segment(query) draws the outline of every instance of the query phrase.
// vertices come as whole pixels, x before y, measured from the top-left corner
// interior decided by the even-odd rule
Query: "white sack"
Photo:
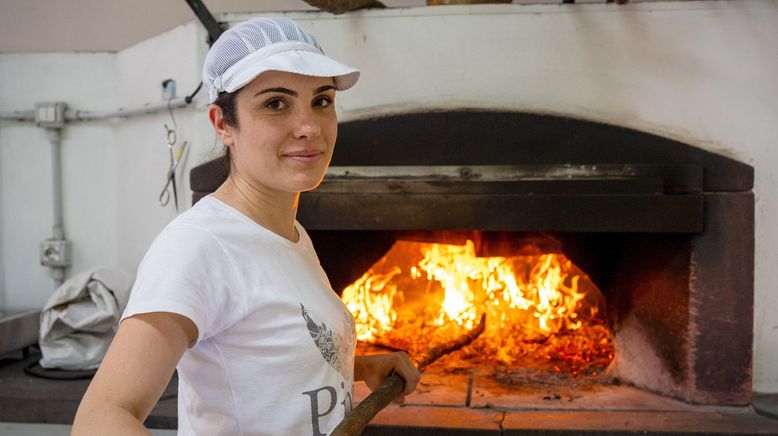
[[[68,280],[55,290],[42,310],[39,344],[43,356],[39,363],[41,367],[74,370],[94,369],[99,366],[115,333],[121,315],[128,301],[133,279],[131,275],[119,270],[103,268],[97,268],[78,275]]]

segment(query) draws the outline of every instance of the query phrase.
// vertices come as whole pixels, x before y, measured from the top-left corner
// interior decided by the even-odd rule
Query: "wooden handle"
[[[365,398],[332,432],[330,436],[358,436],[371,420],[396,397],[400,394],[404,386],[404,380],[399,376],[393,373],[383,382],[381,386]],[[483,314],[477,327],[458,338],[432,348],[412,360],[418,369],[422,371],[441,356],[456,350],[470,343],[485,330],[485,314]]]
[[[404,386],[404,382],[402,378],[396,374],[391,374],[379,388],[374,391],[367,397],[337,426],[331,434],[331,436],[345,436],[358,435],[371,420],[396,397],[400,394]]]

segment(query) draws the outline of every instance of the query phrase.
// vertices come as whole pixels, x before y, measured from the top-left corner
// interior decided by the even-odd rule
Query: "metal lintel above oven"
[[[511,230],[534,231],[698,233],[703,229],[702,167],[695,165],[606,164],[602,165],[434,166],[371,166],[331,167],[320,187],[302,195],[298,218],[310,230]]]

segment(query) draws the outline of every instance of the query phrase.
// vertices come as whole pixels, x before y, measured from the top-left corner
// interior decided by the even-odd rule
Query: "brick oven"
[[[527,250],[562,253],[587,275],[602,295],[601,316],[611,334],[613,354],[606,371],[609,382],[640,389],[687,405],[742,406],[750,404],[754,286],[754,210],[752,166],[689,145],[638,131],[574,119],[523,113],[464,110],[391,115],[342,123],[331,167],[320,188],[301,196],[298,219],[310,233],[334,289],[340,293],[361,276],[398,241],[453,242],[473,240],[480,254],[507,256]],[[510,423],[505,410],[544,410],[543,401],[565,400],[541,388],[539,404],[519,404],[510,393],[479,401],[478,395],[494,395],[472,378],[451,375],[452,384],[460,383],[465,405],[502,413],[500,430]],[[225,169],[211,161],[192,170],[191,179],[195,200],[215,189],[226,177]],[[630,397],[613,401],[629,411]],[[445,400],[435,399],[428,404],[450,406]]]

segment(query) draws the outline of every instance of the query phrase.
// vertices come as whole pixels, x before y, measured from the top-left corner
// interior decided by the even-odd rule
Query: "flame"
[[[487,313],[487,328],[479,340],[479,349],[488,351],[494,360],[506,364],[514,364],[522,353],[521,341],[541,342],[554,335],[574,331],[597,322],[599,302],[595,299],[601,296],[587,276],[562,254],[543,254],[503,257],[477,257],[474,242],[469,240],[463,245],[459,245],[397,241],[385,256],[361,277],[343,291],[342,298],[355,317],[358,339],[367,342],[405,345],[423,342],[428,346],[431,336],[440,340],[450,339],[456,332],[452,332],[450,326],[457,326],[459,332],[473,328],[483,312]],[[600,338],[603,333],[601,329],[590,336]],[[430,328],[437,329],[434,334],[428,334]]]
[[[401,268],[395,267],[385,274],[377,274],[369,271],[344,290],[342,298],[355,318],[356,330],[356,336],[358,340],[368,340],[376,337],[387,331],[391,330],[397,316],[396,312],[392,308],[394,297],[397,293],[397,286],[389,283],[393,277],[402,273]]]

